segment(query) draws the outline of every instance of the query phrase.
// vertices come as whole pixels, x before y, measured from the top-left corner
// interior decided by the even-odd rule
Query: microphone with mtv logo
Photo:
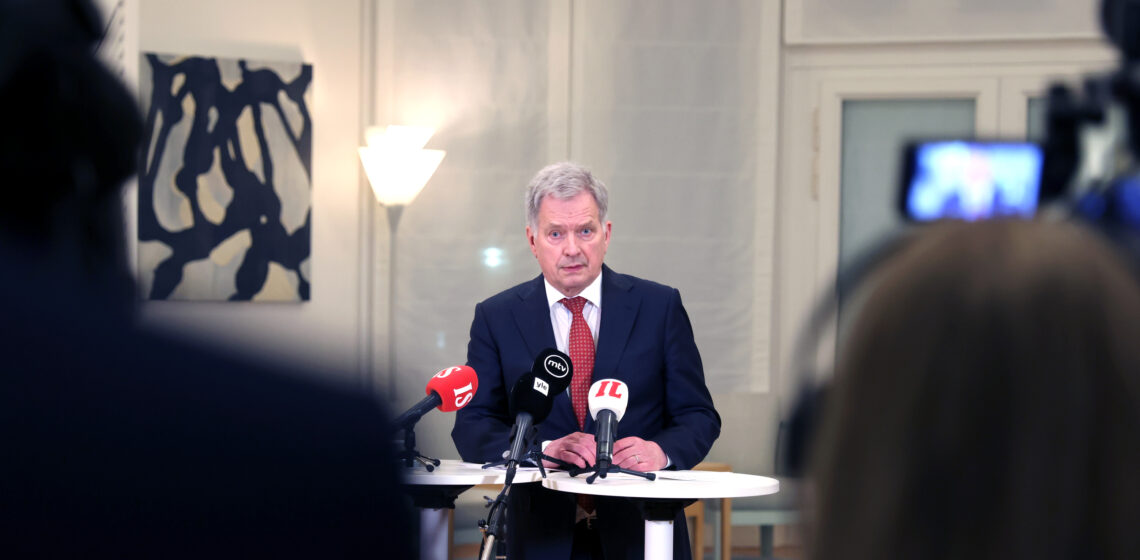
[[[506,502],[519,463],[531,453],[538,424],[547,418],[553,406],[554,398],[568,388],[572,375],[572,368],[569,356],[555,349],[548,349],[539,353],[530,372],[524,374],[516,382],[509,396],[509,410],[515,417],[515,423],[512,429],[510,447],[506,455],[506,470],[503,489],[497,498],[490,501],[487,521],[480,521],[484,536],[480,558],[487,560],[495,553],[497,540],[501,543],[504,537],[503,522]],[[542,464],[538,459],[539,469],[545,474]],[[502,464],[490,463],[483,468]]]
[[[510,410],[516,419],[512,433],[511,445],[507,457],[508,473],[512,472],[525,455],[530,446],[536,426],[548,416],[553,406],[554,398],[568,388],[572,374],[572,366],[569,356],[555,349],[547,349],[539,353],[530,372],[520,377],[513,388],[510,397]]]

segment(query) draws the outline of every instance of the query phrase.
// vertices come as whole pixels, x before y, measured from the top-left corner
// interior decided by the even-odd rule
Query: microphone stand
[[[415,436],[412,423],[404,427],[404,449],[398,453],[398,457],[401,463],[404,467],[411,468],[417,463],[422,464],[428,472],[432,472],[435,468],[441,464],[440,460],[423,455],[416,450]]]
[[[573,477],[587,472],[592,473],[586,480],[587,484],[592,484],[598,477],[605,478],[610,473],[620,473],[632,475],[644,478],[650,481],[654,481],[656,477],[655,473],[640,472],[619,467],[613,464],[608,460],[600,460],[594,465],[582,468],[576,467],[570,470],[568,474]]]
[[[494,500],[488,499],[489,515],[487,521],[480,520],[479,524],[484,532],[484,539],[482,544],[480,560],[489,560],[494,554],[497,542],[502,547],[504,526],[503,518],[505,514],[506,502],[510,489],[510,485],[508,482]]]
[[[537,434],[538,426],[531,426],[527,431],[524,442],[534,442],[529,445],[524,445],[525,452],[519,461],[530,461],[536,464],[543,478],[547,477],[546,471],[541,459],[545,459],[565,465],[567,465],[567,463],[542,454],[535,445],[534,438]],[[503,460],[487,463],[481,467],[485,469],[505,466],[507,467],[506,480],[505,486],[509,486],[513,479],[516,472],[517,464],[512,465],[508,457]]]
[[[592,484],[599,476],[604,479],[609,473],[616,472],[641,477],[651,481],[656,480],[656,475],[652,473],[646,473],[622,468],[612,463],[613,455],[613,445],[616,438],[616,430],[617,418],[614,412],[608,409],[604,409],[596,414],[597,426],[597,447],[596,460],[594,465],[580,468],[576,467],[569,471],[570,476],[575,477],[579,474],[588,472],[592,473],[586,480],[587,484]]]
[[[480,556],[481,560],[489,560],[494,552],[497,540],[500,547],[503,542],[504,518],[506,514],[506,500],[509,494],[517,469],[518,461],[508,458],[501,461],[492,462],[482,465],[484,469],[506,465],[506,472],[504,480],[504,488],[494,500],[488,499],[489,514],[486,521],[481,520],[479,524],[484,531],[484,539]],[[522,437],[522,448],[527,449],[520,461],[528,460],[536,463],[543,479],[547,475],[542,459],[550,460],[564,466],[569,465],[562,461],[546,456],[539,451],[535,440],[538,430],[537,425],[532,425],[522,434],[514,434],[518,437]]]
[[[509,458],[504,460],[483,465],[483,469],[506,465],[506,471],[503,489],[496,498],[488,502],[489,512],[487,521],[480,520],[479,526],[484,530],[484,538],[480,556],[481,560],[489,560],[495,552],[496,540],[501,547],[503,542],[504,520],[506,508],[506,500],[509,495],[517,469],[517,461]],[[527,432],[527,438],[522,441],[526,449],[526,442],[531,440],[537,432],[537,426],[532,426]],[[547,477],[540,459],[538,464],[542,477]],[[530,448],[524,456],[529,459],[535,451]],[[524,437],[521,433],[516,437]]]

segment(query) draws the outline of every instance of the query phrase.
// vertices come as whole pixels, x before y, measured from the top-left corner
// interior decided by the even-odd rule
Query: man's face
[[[531,249],[538,261],[545,279],[567,297],[575,296],[596,279],[600,272],[611,234],[611,223],[607,221],[604,225],[600,222],[598,207],[590,192],[583,192],[567,200],[560,200],[551,196],[544,198],[539,208],[535,230],[528,226],[526,232]]]

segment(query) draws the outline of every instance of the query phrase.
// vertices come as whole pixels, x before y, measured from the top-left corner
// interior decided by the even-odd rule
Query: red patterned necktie
[[[570,395],[572,403],[580,428],[583,428],[586,415],[588,392],[591,382],[595,356],[595,347],[594,340],[588,325],[583,315],[583,309],[587,300],[580,296],[565,298],[559,301],[572,312],[572,318],[569,336],[569,354],[573,368],[573,375],[570,386]]]

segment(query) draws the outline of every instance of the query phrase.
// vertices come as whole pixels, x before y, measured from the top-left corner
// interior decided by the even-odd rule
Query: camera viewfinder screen
[[[1032,143],[1000,142],[941,141],[914,145],[909,164],[910,176],[904,190],[903,210],[911,220],[928,221],[943,218],[973,220],[1004,216],[1032,216],[1037,209],[1043,156],[1040,146]]]

